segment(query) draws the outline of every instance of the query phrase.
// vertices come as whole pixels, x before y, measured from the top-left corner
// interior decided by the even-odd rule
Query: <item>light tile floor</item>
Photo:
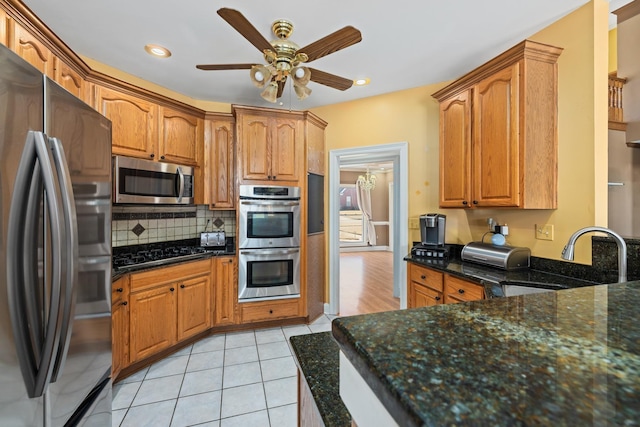
[[[121,381],[113,387],[113,427],[184,427],[188,426],[227,427],[297,427],[297,370],[288,338],[292,336],[331,330],[331,316],[323,315],[311,324],[217,334],[201,340]]]

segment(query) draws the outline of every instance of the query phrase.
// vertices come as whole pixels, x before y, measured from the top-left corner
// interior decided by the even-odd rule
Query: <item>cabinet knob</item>
[[[176,289],[172,287],[170,289],[171,293],[172,292]]]
[[[437,301],[439,301],[441,298],[442,297],[436,296],[435,299]]]
[[[473,202],[474,205],[477,205],[478,203],[477,199],[476,201],[475,199]]]
[[[184,289],[186,287],[184,286],[186,285],[182,284],[181,283],[180,288]]]
[[[125,306],[129,303],[127,301],[123,301],[122,304],[124,306]]]
[[[468,205],[468,203],[465,199],[465,201],[462,201],[463,206],[464,205]]]
[[[464,294],[465,290],[464,292],[464,289],[458,289],[458,293],[463,294]]]
[[[269,310],[269,313],[272,314],[273,314],[273,310]]]
[[[123,288],[118,288],[117,287],[116,292],[122,293],[123,292]]]
[[[233,263],[233,260],[231,259],[230,258],[229,263]]]
[[[161,155],[161,159],[164,160],[165,158],[164,154],[162,157]]]
[[[154,153],[150,154],[150,158],[154,158],[156,156],[153,154]]]
[[[426,279],[426,276],[425,275],[421,275],[421,279],[424,279],[422,280]]]

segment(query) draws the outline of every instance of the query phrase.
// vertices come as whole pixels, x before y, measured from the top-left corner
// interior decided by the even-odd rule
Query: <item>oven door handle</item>
[[[240,203],[242,205],[265,206],[299,206],[300,204],[299,200],[259,200],[255,199],[243,200],[241,198]]]
[[[271,249],[255,249],[241,250],[239,254],[246,255],[283,255],[299,253],[299,248],[275,248]]]

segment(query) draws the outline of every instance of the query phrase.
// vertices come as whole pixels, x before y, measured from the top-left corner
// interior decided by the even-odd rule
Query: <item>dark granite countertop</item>
[[[640,425],[640,323],[638,317],[640,302],[640,281],[620,284],[589,286],[544,293],[339,318],[333,321],[332,332],[341,349],[394,418],[403,426],[458,425]]]
[[[290,340],[298,367],[311,391],[318,409],[326,427],[351,427],[351,417],[340,397],[339,390],[339,348],[330,331],[320,333],[292,336]]]

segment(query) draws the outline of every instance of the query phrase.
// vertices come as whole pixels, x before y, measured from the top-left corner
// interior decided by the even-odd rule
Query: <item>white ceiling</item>
[[[584,4],[589,0],[451,0],[447,1],[417,0],[374,1],[368,0],[329,0],[310,2],[296,2],[241,0],[191,0],[187,1],[163,0],[22,0],[39,17],[76,53],[195,99],[256,106],[275,106],[260,98],[260,89],[251,85],[248,70],[204,71],[195,68],[195,64],[262,63],[262,54],[215,12],[224,6],[238,10],[269,40],[274,38],[270,28],[273,21],[284,17],[294,23],[294,31],[290,39],[302,47],[347,25],[352,25],[361,31],[363,40],[359,43],[311,63],[312,67],[350,79],[367,77],[372,80],[368,86],[351,88],[343,92],[311,82],[308,87],[314,91],[305,101],[299,101],[287,86],[281,99],[283,108],[302,110],[455,79]],[[172,51],[169,59],[157,59],[146,54],[143,46],[150,43],[163,45]],[[612,10],[630,1],[612,0]]]

